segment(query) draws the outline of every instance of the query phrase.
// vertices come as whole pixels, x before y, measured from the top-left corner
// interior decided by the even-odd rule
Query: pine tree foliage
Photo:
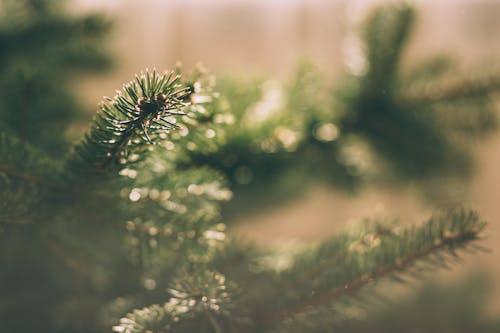
[[[189,104],[183,102],[191,94],[190,87],[184,87],[179,83],[180,77],[173,72],[165,75],[158,75],[155,70],[151,73],[147,72],[123,87],[123,91],[118,92],[114,99],[108,99],[101,105],[101,109],[94,121],[94,125],[82,144],[76,147],[75,161],[70,160],[69,169],[78,169],[78,164],[86,165],[92,172],[103,172],[109,169],[115,171],[120,168],[120,164],[125,164],[130,154],[134,153],[139,157],[141,142],[152,143],[151,136],[156,137],[160,131],[167,131],[178,127],[176,124],[177,120],[174,116],[187,115],[182,109]]]
[[[208,270],[197,272],[195,280],[202,280],[193,286],[189,282],[193,275],[187,274],[181,278],[190,288],[179,290],[170,290],[171,297],[167,303],[136,310],[120,320],[120,325],[113,328],[118,332],[186,332],[204,327],[209,332],[236,331],[289,331],[302,324],[310,312],[321,311],[323,307],[337,306],[327,315],[323,312],[323,321],[331,321],[342,315],[339,305],[349,302],[349,297],[358,292],[364,286],[384,277],[396,277],[405,273],[411,275],[411,269],[417,261],[424,260],[429,265],[440,267],[447,261],[443,256],[446,252],[456,257],[456,250],[477,238],[484,225],[475,212],[460,210],[448,214],[434,217],[421,226],[413,229],[388,229],[386,223],[367,223],[362,230],[352,234],[341,235],[325,242],[315,249],[297,254],[295,260],[282,270],[276,271],[276,265],[270,267],[261,262],[247,271],[248,276],[238,277],[244,280],[228,281],[228,287],[221,283],[227,279],[222,275],[218,275],[219,284],[213,285],[213,272],[206,276]],[[232,292],[239,296],[233,303],[225,302],[232,294],[225,290],[236,285],[244,286],[244,290]],[[225,267],[227,276],[233,276],[232,267]],[[245,314],[238,313],[238,309],[245,309]],[[219,295],[215,292],[220,289],[225,291]]]
[[[7,125],[10,130],[34,146],[54,155],[60,155],[62,149],[68,149],[68,143],[64,136],[55,136],[46,128],[56,128],[60,131],[67,130],[77,116],[84,118],[83,107],[76,100],[72,91],[77,73],[103,71],[109,67],[110,61],[104,39],[110,28],[110,22],[98,13],[81,16],[69,15],[62,0],[0,0],[0,88],[2,92],[0,99],[0,114],[2,123]]]
[[[9,224],[22,223],[29,220],[29,216],[33,214],[33,208],[37,206],[47,193],[50,187],[55,183],[54,174],[58,171],[55,163],[48,159],[43,154],[32,147],[16,138],[14,134],[5,130],[0,133],[0,154],[2,157],[0,164],[0,183],[2,190],[0,199],[2,207],[0,217],[0,228],[6,228]],[[36,170],[34,174],[32,170]]]
[[[367,220],[358,229],[345,232],[310,247],[281,253],[245,244],[226,236],[221,205],[234,196],[244,198],[246,184],[273,185],[280,174],[293,181],[284,188],[301,187],[304,182],[297,175],[309,174],[349,188],[387,172],[411,179],[440,175],[454,170],[463,175],[468,149],[463,138],[473,132],[478,137],[494,129],[495,117],[490,93],[498,88],[498,76],[490,75],[470,82],[461,80],[438,85],[429,92],[426,85],[436,72],[430,68],[449,66],[440,61],[432,62],[402,80],[398,63],[415,13],[407,5],[380,7],[367,19],[365,37],[368,68],[364,73],[345,77],[345,86],[334,88],[308,64],[301,67],[295,79],[286,88],[276,81],[254,82],[227,81],[216,87],[215,80],[199,68],[183,79],[179,67],[171,72],[144,71],[101,105],[85,137],[66,152],[64,140],[56,137],[57,144],[32,139],[41,133],[24,133],[9,119],[10,108],[0,108],[1,131],[0,138],[0,294],[0,332],[99,332],[112,330],[125,333],[204,332],[303,332],[330,331],[342,326],[349,314],[360,310],[357,300],[369,297],[370,285],[382,278],[400,280],[417,276],[420,269],[437,269],[457,260],[460,249],[475,250],[473,243],[480,238],[486,223],[475,212],[460,208],[435,216],[419,226],[405,228],[395,221]],[[54,8],[44,1],[26,1],[22,7],[44,15]],[[247,191],[253,201],[260,202],[254,192]],[[72,54],[61,52],[60,63]],[[17,64],[5,66],[7,72],[16,69]],[[49,129],[46,123],[39,123],[40,131]],[[8,0],[4,6],[17,6]],[[374,158],[371,162],[359,156]]]
[[[361,320],[348,321],[333,329],[331,327],[316,332],[363,332],[367,331],[376,332],[398,332],[405,331],[409,326],[413,331],[434,333],[443,332],[465,333],[478,331],[488,333],[497,332],[500,328],[500,321],[496,318],[485,316],[484,308],[487,303],[488,291],[493,282],[481,276],[475,276],[453,286],[442,283],[427,284],[416,296],[406,298],[402,301],[387,305],[366,316]]]
[[[273,81],[257,80],[244,83],[237,80],[221,81],[222,101],[216,108],[230,107],[234,118],[231,125],[225,131],[226,142],[217,152],[193,156],[193,163],[208,164],[223,171],[229,178],[239,192],[250,192],[242,200],[253,197],[260,187],[272,181],[271,198],[279,195],[279,185],[283,184],[281,193],[302,192],[304,184],[300,181],[306,177],[331,181],[334,186],[353,190],[363,183],[387,181],[424,183],[424,189],[432,178],[460,178],[471,174],[474,167],[470,154],[470,143],[486,137],[497,128],[497,116],[495,110],[495,93],[499,87],[500,70],[493,64],[467,72],[459,71],[450,59],[442,57],[432,58],[410,69],[403,68],[404,51],[411,34],[416,11],[411,5],[398,3],[379,7],[373,10],[360,29],[361,52],[365,65],[359,72],[345,74],[333,88],[325,76],[311,64],[302,64],[295,77],[286,85]],[[265,205],[267,197],[256,205]]]

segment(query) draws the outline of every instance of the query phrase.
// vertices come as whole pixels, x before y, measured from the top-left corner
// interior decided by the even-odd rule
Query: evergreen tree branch
[[[457,210],[448,214],[434,217],[422,226],[403,230],[392,229],[379,223],[375,225],[364,225],[367,229],[362,232],[339,236],[323,244],[315,250],[299,255],[292,267],[275,275],[266,273],[257,273],[252,269],[243,269],[238,262],[236,272],[224,260],[218,264],[238,285],[243,286],[241,290],[233,288],[228,295],[232,300],[223,308],[231,313],[232,320],[237,319],[234,325],[241,327],[253,327],[261,331],[279,327],[284,321],[287,325],[296,320],[307,320],[307,316],[298,315],[319,310],[329,305],[344,301],[375,280],[396,276],[404,272],[413,275],[411,269],[418,262],[426,260],[437,266],[443,266],[444,262],[439,262],[441,253],[450,253],[455,256],[455,251],[465,246],[478,238],[485,225],[474,211]],[[184,281],[183,292],[174,291],[169,302],[162,305],[155,305],[128,313],[113,330],[120,332],[134,333],[151,331],[155,333],[172,332],[184,332],[207,325],[206,317],[196,310],[203,295],[214,292],[218,288],[206,282],[196,282],[205,287],[193,287],[191,280],[204,281],[206,266],[199,266],[194,274],[184,274],[176,281]],[[221,332],[230,331],[227,317],[222,316],[215,323],[227,328]],[[255,259],[246,258],[242,261],[249,265],[255,265]],[[230,249],[229,260],[235,255],[233,245]],[[209,332],[217,332],[217,327],[207,327]],[[248,256],[236,250],[236,257]],[[180,294],[187,301],[176,300]],[[179,313],[178,305],[182,307]]]
[[[287,281],[293,279],[301,283],[293,287],[294,292],[290,292],[289,286],[285,283],[286,292],[282,288],[283,305],[277,305],[278,309],[262,317],[262,321],[269,324],[276,323],[312,309],[329,304],[345,296],[351,295],[364,286],[378,279],[392,276],[410,268],[418,261],[429,258],[442,252],[449,252],[453,254],[456,249],[462,248],[472,241],[476,240],[485,226],[476,213],[460,210],[446,215],[431,218],[427,223],[420,227],[406,230],[399,235],[379,236],[375,233],[366,235],[355,243],[345,243],[344,256],[337,253],[331,253],[327,256],[316,252],[317,256],[311,255],[306,257],[311,261],[300,261],[288,271],[282,272],[280,280]],[[302,279],[303,272],[335,257],[335,263],[327,270],[320,269],[316,275],[307,280]]]
[[[14,134],[3,130],[0,134],[0,227],[8,224],[21,223],[27,222],[28,217],[32,217],[34,207],[46,197],[48,192],[52,191],[58,187],[56,180],[59,170],[53,162],[49,160],[40,153],[25,143],[17,139]]]
[[[230,316],[232,305],[230,290],[234,287],[227,284],[225,277],[219,273],[207,269],[203,270],[198,269],[197,271],[184,274],[176,279],[168,291],[172,296],[168,302],[161,306],[156,304],[130,313],[125,317],[120,319],[120,324],[113,327],[114,332],[135,333],[144,333],[189,332],[198,330],[219,333],[225,332],[236,318]]]
[[[0,172],[5,177],[10,177],[41,187],[52,188],[57,185],[50,181],[58,171],[52,161],[50,161],[39,152],[32,147],[16,138],[14,134],[9,131],[2,129],[2,133],[0,133]]]
[[[179,262],[204,262],[211,259],[215,250],[220,247],[225,237],[224,230],[224,225],[219,225],[220,217],[219,202],[229,200],[233,194],[225,187],[224,179],[213,170],[206,168],[195,168],[190,170],[160,173],[151,178],[152,174],[147,173],[144,177],[140,170],[133,188],[124,188],[125,197],[120,208],[128,213],[129,219],[127,226],[130,237],[130,245],[134,255],[147,271],[158,274],[160,266],[164,271],[176,270]],[[154,159],[149,159],[145,165],[145,169],[157,163]],[[163,279],[162,275],[158,275],[158,279]]]
[[[40,185],[44,187],[51,187],[52,185],[48,183],[44,180],[36,176],[31,174],[27,174],[20,172],[16,169],[6,164],[0,163],[0,174],[7,175],[10,177],[25,181],[33,185]]]
[[[442,332],[465,333],[473,332],[492,333],[500,331],[500,319],[496,316],[490,317],[485,310],[492,298],[491,289],[493,282],[486,276],[480,273],[474,272],[471,276],[462,281],[451,283],[447,281],[426,283],[415,293],[381,307],[377,306],[361,320],[356,318],[335,324],[323,325],[325,327],[329,326],[329,330],[306,330],[310,332],[323,332],[352,333],[367,332],[376,333],[399,332],[407,332],[409,329],[414,332]],[[305,332],[298,327],[293,327],[292,332]]]
[[[415,12],[411,5],[400,4],[382,6],[375,9],[365,22],[364,37],[366,48],[366,72],[353,77],[355,84],[347,85],[338,97],[344,108],[344,112],[338,123],[340,132],[344,137],[354,136],[367,143],[367,164],[373,165],[365,173],[371,172],[377,175],[385,174],[384,166],[397,177],[412,178],[421,180],[431,175],[444,174],[448,177],[467,176],[471,173],[472,163],[467,147],[463,142],[470,139],[471,133],[478,137],[483,137],[495,127],[497,121],[489,94],[498,89],[497,74],[474,75],[468,80],[428,83],[429,77],[435,78],[449,69],[449,62],[442,60],[426,63],[425,69],[419,68],[419,75],[409,75],[409,81],[415,81],[407,89],[404,85],[406,79],[400,75],[400,56],[410,32]],[[436,71],[430,74],[431,69]]]
[[[411,107],[415,107],[443,102],[452,102],[458,100],[462,100],[475,97],[485,97],[494,92],[500,90],[500,72],[493,70],[492,72],[481,76],[477,75],[464,79],[457,79],[447,82],[426,83],[411,88],[407,91],[402,92],[397,99],[399,104]]]
[[[154,71],[137,76],[135,80],[125,85],[122,91],[118,91],[114,99],[108,98],[103,102],[91,128],[82,143],[75,147],[75,151],[68,162],[68,170],[79,170],[85,173],[106,173],[120,170],[127,164],[131,164],[147,150],[146,144],[150,144],[158,137],[160,132],[178,128],[177,121],[175,117],[185,115],[184,108],[190,104],[186,101],[191,93],[190,88],[181,83],[180,76],[174,72],[167,73],[160,75]],[[128,159],[132,153],[137,154],[136,158]]]
[[[74,18],[55,14],[57,6],[49,5],[47,9],[40,11],[36,10],[25,14],[28,18],[21,19],[13,14],[14,19],[8,16],[2,17],[2,23],[0,27],[0,60],[1,58],[0,68],[21,57],[26,58],[33,57],[35,62],[42,58],[46,62],[55,62],[60,67],[69,66],[74,68],[89,69],[101,69],[109,63],[109,58],[102,52],[103,46],[100,38],[109,31],[110,23],[100,15],[90,15]],[[22,10],[22,8],[15,8],[17,3],[11,8],[6,10]],[[63,44],[65,49],[55,53]],[[34,53],[29,51],[34,49],[38,51]],[[22,0],[18,3],[27,1]],[[53,57],[46,58],[49,55]]]
[[[396,81],[401,53],[410,34],[415,16],[415,11],[414,7],[408,4],[400,3],[377,7],[373,10],[367,18],[364,26],[363,35],[367,49],[368,71],[365,77],[367,88],[366,93],[369,94],[381,90],[379,84],[381,82],[392,88]]]
[[[87,136],[68,158],[64,174],[57,168],[44,168],[34,152],[22,153],[17,143],[0,145],[0,221],[21,221],[29,214],[49,223],[18,228],[2,241],[2,289],[6,301],[0,305],[7,313],[0,326],[9,331],[95,331],[103,304],[115,302],[119,309],[112,316],[116,332],[263,332],[286,327],[287,323],[313,321],[312,327],[325,317],[328,325],[343,315],[331,307],[350,305],[354,295],[374,280],[406,274],[413,276],[415,264],[427,260],[436,265],[442,253],[453,253],[475,239],[485,224],[473,212],[459,211],[432,219],[422,227],[400,231],[380,225],[366,225],[362,232],[341,235],[297,256],[291,251],[277,262],[254,248],[225,244],[224,224],[219,223],[219,202],[231,198],[223,177],[205,166],[213,165],[242,185],[254,179],[274,186],[276,175],[290,167],[316,175],[320,163],[333,178],[345,177],[349,183],[364,176],[343,153],[350,149],[350,137],[361,137],[395,163],[421,177],[436,172],[453,146],[446,127],[431,113],[447,103],[460,101],[461,93],[469,103],[462,110],[481,110],[495,81],[469,88],[469,83],[439,87],[440,93],[419,95],[419,91],[399,89],[399,61],[414,18],[413,9],[406,5],[378,8],[368,21],[365,33],[368,65],[366,73],[356,76],[347,100],[345,111],[332,105],[329,90],[308,67],[299,72],[298,80],[285,88],[275,82],[255,83],[243,87],[238,81],[222,97],[197,95],[203,85],[196,80],[181,82],[176,72],[163,75],[147,72],[128,85],[112,99],[105,99]],[[12,131],[19,124],[34,142],[41,136],[27,125],[41,129],[68,119],[60,117],[57,104],[74,111],[59,89],[47,90],[50,84],[61,88],[67,64],[92,65],[91,57],[98,60],[99,49],[91,38],[105,31],[102,21],[75,20],[75,26],[63,18],[51,21],[50,16],[18,29],[0,26],[0,44],[13,46],[0,54],[6,96],[2,116]],[[68,195],[66,186],[54,196],[48,187],[56,175],[57,184],[67,182],[67,174],[81,183],[104,173],[123,176],[118,183],[105,182],[93,191],[81,191],[81,196]],[[35,90],[30,79],[15,85],[10,79],[18,77],[17,55],[25,55],[26,74],[30,74],[38,59],[25,51],[44,44],[43,54],[60,54],[50,58]],[[32,109],[21,99],[33,90],[50,101],[31,118],[25,117]],[[190,105],[198,100],[217,100],[209,106]],[[484,108],[477,122],[480,126],[491,110]],[[76,40],[63,46],[59,42],[74,34]],[[304,190],[296,177],[291,182],[300,191]],[[48,4],[47,0],[28,1],[33,4]],[[44,119],[44,124],[28,119]],[[465,163],[446,164],[462,167]],[[47,259],[40,263],[40,253]],[[130,248],[122,246],[125,239]]]

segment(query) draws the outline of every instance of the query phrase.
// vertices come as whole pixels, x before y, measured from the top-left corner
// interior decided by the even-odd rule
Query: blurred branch
[[[485,226],[476,213],[460,210],[443,216],[432,217],[425,225],[419,227],[402,231],[401,235],[393,234],[389,237],[379,236],[375,233],[371,234],[370,244],[348,243],[344,245],[348,251],[345,259],[330,267],[330,271],[320,274],[302,284],[293,288],[307,292],[296,301],[290,300],[284,308],[264,316],[262,320],[269,324],[276,323],[312,309],[328,304],[344,296],[354,293],[364,286],[378,279],[393,275],[407,269],[415,264],[418,260],[427,259],[440,252],[448,251],[454,255],[455,249],[462,248],[472,241],[476,240]],[[288,271],[282,273],[284,281],[289,281],[295,274],[302,274],[308,268],[303,265],[308,265],[313,268],[332,255],[337,258],[337,251],[316,256],[308,255],[310,262],[303,261]],[[320,285],[315,285],[315,281],[321,281]],[[286,300],[287,294],[280,295]],[[315,291],[312,297],[309,290]]]

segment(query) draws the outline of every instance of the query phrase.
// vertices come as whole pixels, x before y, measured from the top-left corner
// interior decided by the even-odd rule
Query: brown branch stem
[[[353,293],[375,280],[385,277],[398,270],[401,270],[426,256],[452,246],[476,239],[478,231],[471,229],[455,236],[443,237],[439,243],[435,243],[430,246],[425,246],[414,253],[404,258],[397,258],[390,264],[383,266],[379,270],[365,274],[347,283],[340,287],[317,294],[312,297],[302,300],[302,302],[294,304],[286,308],[264,317],[262,321],[269,324],[279,322],[285,319],[306,311],[312,308],[330,303],[335,300],[345,295]]]

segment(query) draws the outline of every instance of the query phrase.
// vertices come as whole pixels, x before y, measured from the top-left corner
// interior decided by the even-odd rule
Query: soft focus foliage
[[[109,30],[110,24],[102,15],[94,14],[76,17],[67,14],[60,0],[49,1],[43,0],[1,0],[0,5],[0,89],[2,93],[0,97],[0,114],[2,126],[6,126],[20,137],[50,154],[59,154],[68,144],[64,136],[58,136],[48,129],[56,129],[63,133],[83,110],[71,90],[72,82],[80,71],[101,71],[109,67],[110,61],[109,57],[105,52],[104,38]]]
[[[63,131],[78,120],[78,107],[69,85],[77,70],[102,69],[108,62],[101,50],[108,24],[100,15],[73,17],[66,15],[59,2],[37,0],[1,1],[0,54],[0,165],[0,331],[11,332],[152,332],[320,332],[364,329],[372,323],[383,331],[379,318],[387,318],[392,311],[361,317],[367,310],[356,300],[369,298],[372,282],[384,278],[399,280],[417,275],[417,269],[436,269],[455,261],[462,248],[474,251],[486,223],[474,211],[458,208],[431,217],[420,226],[404,228],[396,221],[368,220],[353,231],[346,231],[313,246],[278,253],[231,239],[225,232],[228,212],[242,214],[300,192],[308,182],[327,179],[334,186],[350,190],[372,183],[398,183],[411,180],[426,185],[435,177],[465,177],[471,170],[469,143],[490,133],[497,124],[490,94],[498,88],[498,77],[490,73],[471,81],[440,82],[437,74],[451,78],[447,62],[433,60],[413,73],[402,75],[399,60],[414,19],[414,9],[407,5],[378,7],[367,19],[363,32],[365,68],[339,79],[335,87],[312,65],[303,63],[289,82],[226,79],[216,86],[215,79],[198,67],[191,75],[182,76],[180,67],[171,72],[146,71],[124,86],[114,97],[105,99],[83,138],[73,146]],[[469,327],[486,332],[491,326],[472,320]],[[413,325],[410,317],[401,327]]]

